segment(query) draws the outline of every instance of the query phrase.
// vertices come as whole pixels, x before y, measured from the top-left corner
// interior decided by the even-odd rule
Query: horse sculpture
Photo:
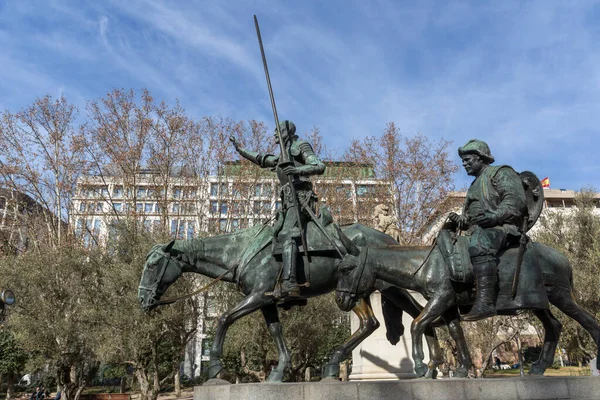
[[[268,377],[268,382],[281,382],[285,371],[290,364],[290,355],[283,339],[282,330],[278,315],[277,300],[270,295],[278,279],[280,264],[272,258],[270,242],[272,227],[263,225],[223,235],[208,238],[188,240],[176,240],[166,245],[155,245],[147,256],[138,292],[142,309],[148,311],[160,305],[160,299],[167,289],[185,272],[199,273],[214,278],[223,275],[223,281],[237,284],[245,298],[238,304],[219,318],[210,355],[209,378],[215,378],[223,368],[220,358],[223,350],[223,344],[228,327],[238,319],[255,311],[261,310],[269,330],[278,347],[278,363]],[[379,324],[370,306],[369,297],[372,291],[365,291],[363,296],[351,307],[360,320],[360,327],[350,338],[337,349],[323,369],[323,378],[336,378],[339,374],[339,365],[360,342],[378,328]],[[339,259],[327,253],[311,255],[310,270],[310,286],[301,288],[301,299],[325,294],[334,290],[337,284]],[[355,224],[342,228],[344,235],[358,246],[383,246],[397,244],[392,238],[378,231],[360,224]],[[421,308],[408,293],[381,282],[379,286],[388,306],[397,311],[405,310],[414,317],[418,316]],[[441,353],[432,329],[426,329],[425,333],[433,355]],[[403,329],[401,323],[395,322],[391,335],[397,340]],[[297,270],[302,274],[302,259]],[[434,368],[429,373],[434,374]]]
[[[416,371],[424,368],[421,334],[434,320],[441,316],[450,326],[450,331],[459,351],[459,364],[461,369],[469,368],[468,349],[459,322],[459,307],[472,304],[471,294],[473,289],[472,271],[470,283],[452,281],[451,274],[438,247],[392,247],[367,248],[361,249],[365,261],[357,265],[347,264],[340,266],[341,274],[336,292],[336,301],[341,310],[350,310],[361,296],[370,292],[382,281],[400,288],[411,289],[421,293],[427,299],[427,303],[418,317],[414,319],[411,328],[413,343],[412,353]],[[544,326],[545,334],[542,351],[538,360],[532,364],[529,374],[542,375],[547,368],[552,365],[562,326],[549,310],[548,301],[577,322],[589,332],[596,344],[600,344],[600,329],[594,317],[576,303],[573,293],[571,265],[565,256],[556,250],[540,243],[530,242],[524,255],[523,270],[536,270],[540,272],[539,292],[536,297],[548,298],[544,307],[529,307]],[[517,250],[513,248],[501,255],[499,268],[500,284],[500,295],[503,289],[510,288],[512,274],[506,272],[506,268],[516,264]],[[517,291],[517,295],[528,296],[527,283],[522,278]],[[513,315],[519,310],[499,307],[498,314]],[[441,358],[430,362],[436,364],[442,363]],[[597,359],[600,368],[600,355]]]

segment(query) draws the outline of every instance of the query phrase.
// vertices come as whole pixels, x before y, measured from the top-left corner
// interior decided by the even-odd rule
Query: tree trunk
[[[126,389],[126,378],[121,376],[120,383],[119,393],[125,393]]]
[[[305,370],[304,378],[305,382],[310,382],[311,380],[311,367],[307,367]]]
[[[349,364],[348,360],[346,360],[341,363],[340,372],[339,376],[341,381],[347,382],[349,379]]]
[[[149,379],[147,374],[144,369],[138,367],[135,371],[135,376],[138,382],[140,389],[140,400],[149,400],[152,395],[152,391]]]
[[[175,395],[177,398],[181,397],[182,393],[181,382],[180,369],[178,368],[174,376],[174,385]]]
[[[15,378],[15,374],[8,374],[7,381],[7,387],[6,400],[10,400],[14,398],[14,388]]]
[[[517,348],[519,364],[520,374],[523,378],[524,374],[523,358],[522,349],[522,344],[520,339],[520,335],[516,335]]]

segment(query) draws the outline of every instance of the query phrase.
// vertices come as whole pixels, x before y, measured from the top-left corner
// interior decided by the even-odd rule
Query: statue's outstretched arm
[[[240,155],[263,168],[272,168],[276,166],[279,158],[271,154],[264,154],[246,149],[240,146],[236,139],[232,136],[229,140],[233,143],[236,150]]]

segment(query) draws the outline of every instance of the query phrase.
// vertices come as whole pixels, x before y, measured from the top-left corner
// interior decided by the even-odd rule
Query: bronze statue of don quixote
[[[457,150],[466,173],[475,179],[468,190],[462,214],[450,213],[433,246],[402,247],[390,236],[361,224],[338,227],[325,206],[316,211],[316,197],[309,177],[324,173],[325,166],[314,152],[311,144],[297,138],[295,124],[289,120],[279,121],[258,22],[255,15],[254,20],[275,122],[274,139],[279,145],[280,155],[258,153],[245,148],[232,137],[231,142],[240,155],[261,167],[273,170],[279,180],[282,206],[273,225],[265,224],[227,234],[202,239],[176,240],[152,248],[147,257],[138,291],[141,307],[147,311],[193,295],[221,280],[237,285],[245,297],[242,301],[219,317],[210,354],[209,378],[216,379],[223,368],[221,358],[227,328],[241,317],[260,310],[278,349],[278,362],[268,377],[267,382],[281,382],[291,361],[278,316],[278,307],[304,306],[308,298],[335,291],[336,301],[341,310],[355,312],[360,322],[360,328],[335,351],[322,370],[323,378],[338,379],[339,365],[378,325],[368,297],[378,289],[383,296],[388,337],[396,342],[403,331],[401,318],[403,310],[415,318],[410,328],[413,341],[412,355],[417,376],[435,378],[437,366],[443,362],[442,353],[432,330],[435,324],[446,324],[457,348],[458,362],[454,377],[466,377],[472,364],[460,321],[473,321],[498,315],[514,315],[521,310],[531,310],[544,326],[545,334],[540,356],[528,373],[541,376],[553,362],[562,326],[548,308],[551,303],[581,325],[600,345],[600,327],[592,315],[577,304],[572,293],[572,268],[567,258],[555,249],[529,240],[527,233],[536,222],[543,206],[543,191],[538,178],[531,171],[519,173],[507,165],[497,165],[489,147],[484,141],[473,139]],[[202,274],[215,279],[209,285],[190,295],[175,299],[161,299],[165,292],[182,274],[189,272]],[[420,292],[427,301],[422,308],[406,290]],[[431,361],[425,364],[422,335],[427,338]]]

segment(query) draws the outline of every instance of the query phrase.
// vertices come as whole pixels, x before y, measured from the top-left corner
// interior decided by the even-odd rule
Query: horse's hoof
[[[436,379],[438,373],[436,368],[432,369],[428,369],[426,374],[425,374],[424,378],[429,379]]]
[[[464,367],[459,367],[454,371],[453,376],[453,377],[458,378],[467,378],[468,376],[468,368]]]
[[[529,375],[543,375],[546,369],[546,368],[543,367],[541,363],[537,362],[533,362],[529,371]]]
[[[221,385],[230,385],[231,383],[225,380],[216,378],[211,378],[213,379],[210,379],[203,384],[204,386]]]
[[[332,364],[327,364],[323,365],[322,372],[322,379],[331,378],[335,379],[336,380],[339,375],[340,371],[340,368],[338,363],[330,363]]]
[[[415,366],[414,370],[417,377],[425,377],[425,376],[428,371],[428,366],[425,364],[420,364],[422,365]]]
[[[265,382],[268,383],[282,383],[283,381],[283,373],[279,372],[280,371],[273,370],[269,375],[266,380]]]
[[[217,376],[223,369],[223,365],[220,360],[216,359],[218,360],[211,360],[209,366],[209,370],[208,374],[210,379],[213,380],[211,379],[217,378]]]

